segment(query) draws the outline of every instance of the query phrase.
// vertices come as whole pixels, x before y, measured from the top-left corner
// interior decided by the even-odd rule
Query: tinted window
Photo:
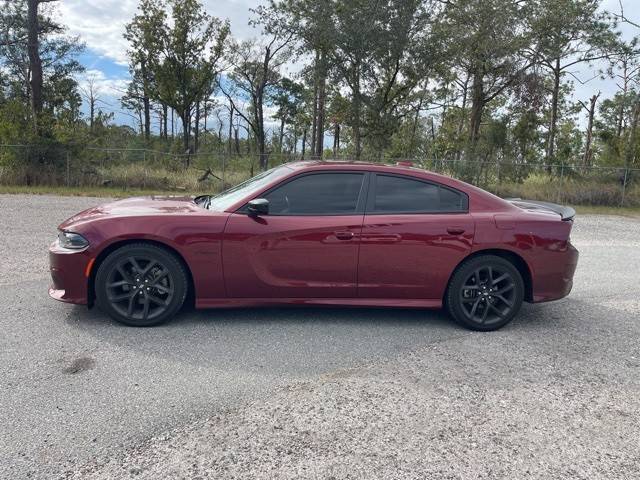
[[[223,211],[238,202],[277,179],[287,175],[291,173],[291,169],[285,166],[280,166],[260,174],[246,181],[211,198],[208,209],[218,211]]]
[[[468,207],[468,201],[466,196],[460,193],[450,189],[442,187],[440,187],[440,210],[445,211],[467,211]]]
[[[303,176],[293,180],[267,194],[265,198],[269,200],[269,215],[331,215],[352,214],[356,213],[358,200],[362,186],[364,175],[356,173],[329,173],[325,174],[315,174]]]
[[[429,212],[458,212],[467,210],[467,200],[464,194],[438,185],[416,180],[395,176],[377,175],[373,211],[377,213],[406,213]]]

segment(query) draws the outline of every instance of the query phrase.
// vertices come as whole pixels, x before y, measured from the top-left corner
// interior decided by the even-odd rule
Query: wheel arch
[[[182,255],[173,247],[161,241],[149,239],[122,239],[114,242],[108,245],[96,256],[91,268],[87,281],[87,305],[91,308],[95,302],[95,278],[100,266],[109,254],[129,244],[148,244],[161,248],[174,255],[182,265],[187,275],[188,289],[185,304],[193,305],[195,300],[195,285],[192,272],[189,266]]]
[[[497,248],[491,248],[475,251],[467,256],[458,263],[452,271],[449,277],[443,298],[443,304],[446,299],[449,285],[453,276],[463,263],[475,258],[490,255],[498,256],[510,262],[519,272],[524,282],[524,298],[526,302],[531,302],[533,298],[533,286],[531,269],[525,259],[520,255],[510,250]]]

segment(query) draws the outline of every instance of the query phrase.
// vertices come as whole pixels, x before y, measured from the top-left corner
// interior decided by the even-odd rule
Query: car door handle
[[[367,234],[361,236],[363,243],[396,243],[402,241],[402,236],[399,234]]]
[[[448,233],[452,235],[461,235],[465,233],[465,229],[462,227],[448,227],[447,230]]]
[[[349,231],[337,231],[339,232],[335,232],[335,237],[339,240],[349,240],[353,239],[355,235],[353,232]]]

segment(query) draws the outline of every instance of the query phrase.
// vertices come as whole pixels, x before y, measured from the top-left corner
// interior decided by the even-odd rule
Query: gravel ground
[[[14,229],[2,246],[6,261],[0,264],[0,303],[5,305],[0,325],[0,478],[329,478],[461,478],[546,478],[633,479],[640,470],[640,304],[637,293],[637,273],[640,269],[640,220],[622,217],[579,216],[572,238],[582,255],[572,296],[554,303],[524,306],[519,318],[500,332],[485,334],[468,332],[452,325],[442,313],[399,310],[281,309],[185,312],[178,321],[157,329],[139,330],[118,326],[98,312],[48,301],[45,249],[61,220],[98,200],[92,199],[0,195],[2,222]]]

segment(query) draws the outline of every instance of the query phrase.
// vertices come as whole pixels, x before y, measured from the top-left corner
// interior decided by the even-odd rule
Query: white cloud
[[[127,43],[123,37],[125,26],[137,12],[138,0],[66,0],[59,4],[58,14],[61,22],[67,25],[71,34],[80,36],[89,49],[123,65],[127,65]],[[219,18],[230,20],[233,34],[238,38],[248,38],[258,33],[248,25],[250,14],[249,9],[263,3],[258,0],[205,0],[204,5],[208,13]]]
[[[71,34],[77,35],[86,43],[87,47],[98,54],[103,55],[121,64],[127,64],[127,44],[123,37],[124,27],[134,14],[137,7],[137,0],[67,0],[60,3],[59,11],[60,21],[67,25]]]

